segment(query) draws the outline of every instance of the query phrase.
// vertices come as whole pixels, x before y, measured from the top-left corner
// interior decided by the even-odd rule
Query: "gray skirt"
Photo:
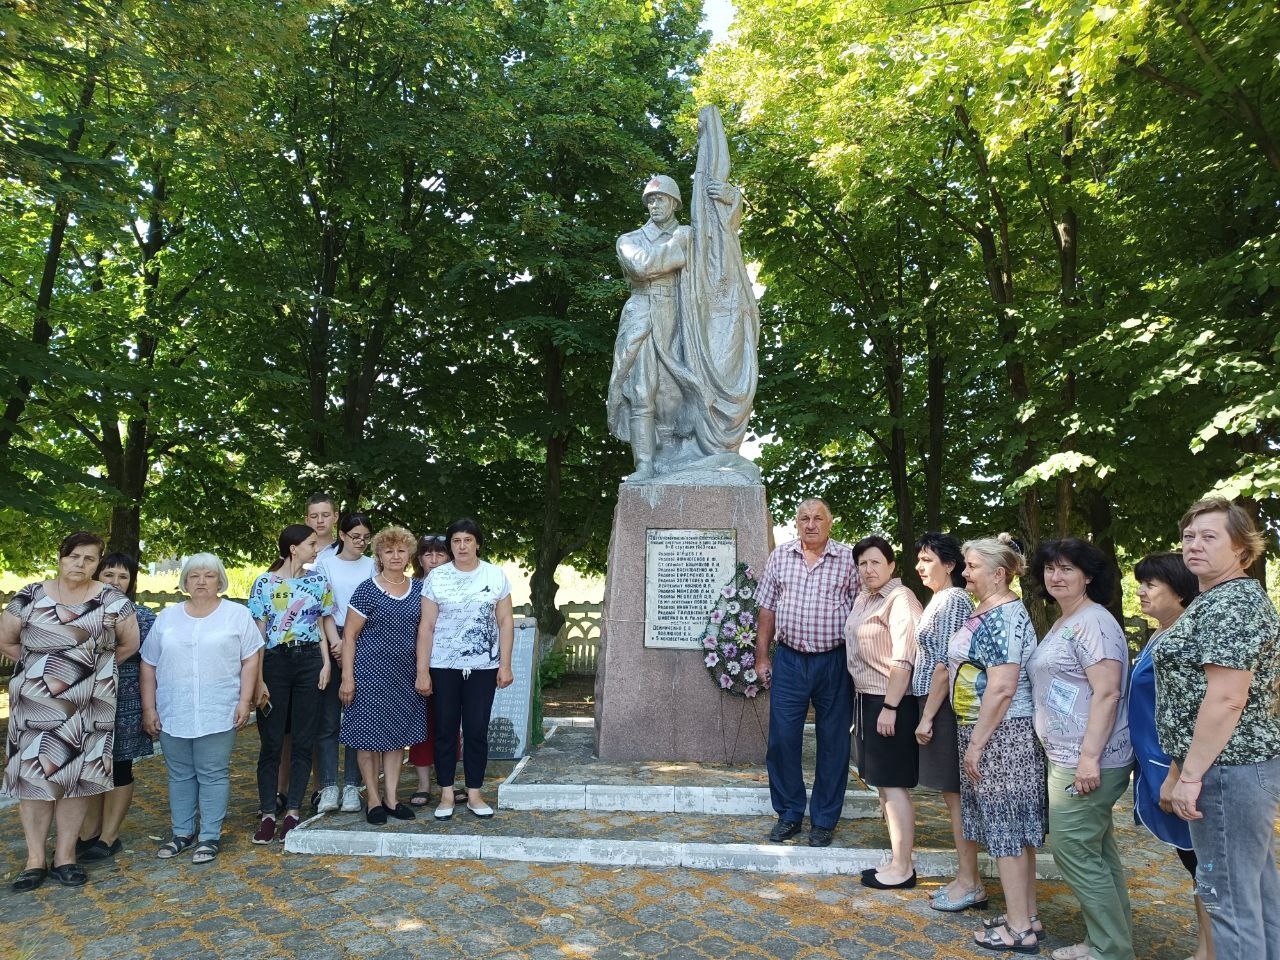
[[[963,833],[966,839],[986,845],[991,857],[1019,857],[1027,847],[1042,848],[1047,831],[1047,797],[1045,757],[1034,731],[1033,718],[1006,718],[996,728],[979,761],[980,779],[976,784],[961,767],[960,776]],[[958,727],[958,745],[961,757],[968,748],[974,728],[971,724]]]
[[[948,697],[941,705],[933,721],[933,736],[929,743],[919,748],[919,786],[944,792],[960,793],[960,759],[956,719]]]

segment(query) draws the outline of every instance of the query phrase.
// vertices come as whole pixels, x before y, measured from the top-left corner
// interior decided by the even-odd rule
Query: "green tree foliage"
[[[638,187],[680,153],[668,118],[679,112],[704,42],[697,2],[608,0],[361,0],[275,4],[228,0],[188,10],[142,0],[113,4],[69,1],[4,7],[1,38],[15,68],[0,75],[3,104],[3,327],[17,346],[5,356],[0,552],[11,570],[38,564],[68,522],[110,530],[114,547],[155,551],[206,549],[265,561],[275,526],[296,518],[312,490],[331,489],[345,505],[423,532],[470,513],[492,529],[491,550],[533,568],[535,605],[545,632],[557,630],[555,567],[569,558],[587,568],[602,566],[614,485],[625,470],[625,450],[605,432],[602,401],[623,284],[614,267],[613,238],[645,219]]]
[[[1277,404],[1276,239],[1280,178],[1275,145],[1280,116],[1274,96],[1280,28],[1273,4],[1096,4],[1064,0],[920,4],[907,0],[771,0],[743,8],[732,44],[714,50],[697,85],[697,100],[721,103],[740,118],[734,134],[751,207],[745,241],[760,256],[770,334],[759,407],[777,442],[766,453],[775,490],[791,501],[816,486],[866,514],[851,517],[854,529],[884,525],[906,542],[923,527],[947,526],[964,533],[1014,527],[1030,545],[1051,535],[1090,534],[1114,555],[1169,542],[1181,504],[1211,489],[1244,496],[1274,522],[1280,414]]]

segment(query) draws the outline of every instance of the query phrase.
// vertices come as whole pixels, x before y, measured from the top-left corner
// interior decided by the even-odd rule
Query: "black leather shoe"
[[[768,837],[769,841],[777,843],[784,842],[795,836],[800,832],[803,824],[799,821],[790,821],[779,818],[777,822],[770,832]]]
[[[830,828],[812,827],[809,836],[808,844],[812,847],[826,847],[831,844],[834,830]]]
[[[917,882],[917,873],[913,870],[909,877],[900,882],[891,884],[879,880],[876,868],[870,868],[863,871],[861,875],[861,884],[868,888],[884,890],[899,889],[910,889],[915,887]]]
[[[122,851],[122,841],[118,838],[112,844],[108,844],[98,838],[87,844],[83,850],[78,853],[78,862],[98,862],[109,858]]]

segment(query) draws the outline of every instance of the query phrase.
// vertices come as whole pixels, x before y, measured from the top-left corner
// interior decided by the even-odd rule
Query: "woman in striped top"
[[[978,844],[964,838],[962,827],[957,723],[950,699],[948,671],[948,643],[973,612],[973,603],[965,589],[960,541],[942,533],[925,533],[918,542],[916,570],[924,586],[933,592],[917,627],[918,653],[911,691],[921,699],[920,719],[915,734],[919,746],[920,786],[940,790],[949,811],[957,856],[957,871],[954,881],[936,891],[931,902],[932,909],[947,912],[986,907],[987,898],[978,870]]]

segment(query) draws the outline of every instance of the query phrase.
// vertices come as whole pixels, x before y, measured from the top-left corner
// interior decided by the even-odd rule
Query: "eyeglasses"
[[[372,535],[369,534],[348,533],[344,535],[351,541],[361,543],[365,543],[372,539]]]
[[[442,547],[446,545],[447,541],[445,537],[441,535],[432,535],[421,538],[419,545],[419,553],[431,547]]]

